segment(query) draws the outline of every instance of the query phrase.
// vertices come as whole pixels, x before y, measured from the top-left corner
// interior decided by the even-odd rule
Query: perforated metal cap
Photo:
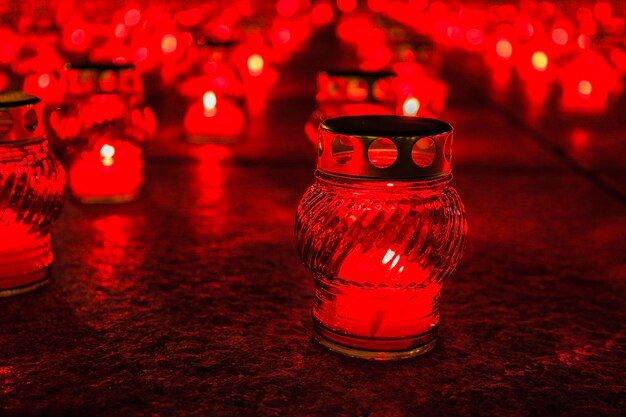
[[[395,102],[396,97],[392,87],[392,81],[396,74],[390,71],[371,71],[349,70],[328,70],[318,72],[317,77],[317,90],[316,99],[318,103],[335,101],[344,103],[349,102],[358,103],[367,102],[371,103],[390,102]]]
[[[319,133],[318,160],[318,170],[329,173],[355,177],[377,179],[411,179],[432,178],[449,174],[451,170],[451,149],[454,129],[447,123],[437,119],[414,117],[371,115],[373,116],[348,116],[329,119],[322,123]]]
[[[42,137],[46,134],[43,122],[43,104],[39,98],[19,91],[9,91],[7,92],[0,92],[0,143],[33,139]]]
[[[127,63],[88,63],[84,64],[65,64],[68,87],[67,92],[69,96],[79,96],[101,94],[132,94],[143,91],[143,88],[140,75],[133,64]]]

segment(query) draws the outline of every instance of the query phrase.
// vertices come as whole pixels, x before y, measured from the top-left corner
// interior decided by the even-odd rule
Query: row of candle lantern
[[[72,1],[50,1],[48,13],[31,13],[28,0],[20,4],[11,3],[9,9],[0,7],[0,180],[0,295],[11,295],[36,288],[46,282],[46,269],[51,264],[50,227],[60,210],[65,182],[73,200],[84,203],[118,203],[131,201],[139,197],[143,182],[143,148],[156,134],[156,117],[146,100],[143,79],[150,78],[153,91],[172,86],[189,104],[183,122],[187,139],[192,142],[221,142],[235,140],[244,125],[244,111],[239,104],[250,94],[260,95],[277,81],[278,74],[271,64],[285,59],[310,33],[311,28],[329,22],[333,10],[316,7],[291,10],[289,4],[278,2],[275,11],[253,19],[250,2],[238,1],[226,8],[219,2],[169,2],[168,7],[143,7],[137,2],[120,11],[105,2],[89,2],[85,8],[72,7]],[[49,150],[46,132],[52,148],[65,160],[66,171]],[[1,92],[21,85],[23,92]],[[268,22],[266,16],[280,15]],[[65,64],[68,58],[77,63]]]
[[[511,4],[479,8],[465,7],[462,3],[424,2],[388,2],[382,10],[386,16],[419,34],[431,39],[441,47],[461,48],[470,52],[481,54],[491,73],[492,91],[497,94],[506,90],[515,71],[523,83],[525,95],[530,104],[541,108],[556,85],[561,89],[560,110],[565,113],[588,114],[596,115],[606,113],[609,103],[618,101],[623,93],[623,80],[626,74],[626,8],[619,2],[598,1],[574,2],[570,5],[543,1],[521,1],[518,8]]]
[[[62,68],[65,62],[117,62],[130,63],[159,83],[154,85],[155,92],[164,87],[178,86],[191,75],[199,79],[206,74],[218,85],[204,85],[202,90],[223,89],[222,94],[229,94],[238,89],[244,91],[230,75],[229,69],[233,69],[240,81],[251,78],[258,84],[270,85],[276,81],[277,73],[272,67],[274,63],[285,61],[308,38],[314,29],[330,22],[335,12],[328,2],[319,2],[312,6],[307,2],[279,0],[275,2],[255,2],[240,0],[226,3],[218,1],[170,1],[155,6],[147,2],[130,2],[120,10],[118,3],[101,1],[80,2],[68,0],[32,1],[27,0],[0,7],[0,90],[19,89],[42,98],[48,103],[61,103],[65,87],[62,77]],[[222,69],[225,65],[233,68]]]

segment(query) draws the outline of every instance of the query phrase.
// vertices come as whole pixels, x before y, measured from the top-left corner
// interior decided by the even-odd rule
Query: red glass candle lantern
[[[50,242],[50,227],[61,210],[65,176],[62,166],[48,149],[42,117],[43,113],[43,104],[38,98],[19,92],[0,92],[0,296],[12,295],[35,289],[47,282],[47,269],[53,258]]]
[[[151,109],[144,104],[140,75],[131,64],[86,64],[69,66],[67,71],[68,93],[65,106],[51,116],[51,125],[66,147],[68,159],[68,182],[70,193],[77,201],[85,203],[117,203],[135,200],[139,195],[143,179],[143,164],[142,147],[154,134],[156,127],[156,119]]]
[[[385,115],[394,115],[396,104],[396,96],[393,89],[393,80],[396,74],[390,71],[376,71],[372,72],[332,70],[319,72],[317,76],[317,92],[316,97],[317,107],[305,125],[305,131],[308,137],[313,143],[317,143],[319,126],[326,119],[341,116],[355,116],[372,114]]]
[[[187,134],[186,136],[188,142],[195,143],[225,143],[237,141],[238,136],[244,125],[244,115],[236,104],[220,96],[211,90],[204,93],[201,99],[192,104],[189,108],[184,119],[184,126]]]
[[[623,82],[619,77],[617,72],[602,55],[590,50],[584,50],[579,52],[568,62],[561,67],[558,78],[562,91],[560,102],[560,108],[563,113],[595,116],[606,113],[610,101],[617,98],[623,89]]]
[[[435,344],[439,319],[438,308],[442,283],[454,270],[461,256],[466,230],[464,208],[456,191],[450,187],[452,128],[447,123],[434,119],[393,116],[359,116],[328,119],[320,127],[319,154],[315,182],[306,192],[299,205],[295,228],[299,253],[306,267],[313,272],[315,280],[315,299],[313,310],[315,336],[320,343],[333,350],[352,356],[376,360],[397,359],[418,355],[431,349]]]
[[[195,55],[189,69],[185,76],[180,78],[177,88],[180,93],[192,102],[202,98],[203,94],[209,91],[213,91],[222,96],[237,98],[243,97],[244,91],[243,85],[236,66],[232,63],[233,53],[237,45],[234,41],[218,42],[201,40],[192,50]]]

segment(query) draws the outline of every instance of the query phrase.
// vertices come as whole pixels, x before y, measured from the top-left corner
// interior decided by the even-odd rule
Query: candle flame
[[[513,52],[513,48],[511,43],[509,40],[505,39],[501,39],[497,42],[496,47],[496,51],[499,56],[503,59],[507,59],[511,58]]]
[[[111,166],[114,162],[113,157],[115,154],[115,148],[110,145],[106,144],[101,147],[100,153],[102,160],[102,164],[107,167]]]
[[[592,84],[587,80],[581,80],[578,85],[578,90],[581,96],[586,97],[588,97],[592,92]]]
[[[38,79],[38,84],[40,88],[45,88],[49,86],[51,80],[49,75],[45,73],[43,74],[41,74]]]
[[[213,116],[216,112],[216,108],[217,100],[216,94],[212,91],[207,91],[203,96],[203,100],[204,112],[205,116],[209,117]]]
[[[175,36],[171,34],[167,34],[165,35],[164,35],[161,41],[161,48],[164,54],[171,54],[175,52],[177,48],[177,40]]]
[[[414,97],[410,97],[408,98],[407,98],[403,105],[403,112],[405,116],[415,116],[419,110],[420,106],[420,103],[418,99]]]
[[[262,57],[258,54],[253,54],[248,57],[247,64],[250,75],[254,76],[258,76],[262,74],[264,67],[264,61]]]
[[[548,63],[548,57],[546,53],[542,51],[536,51],[532,56],[532,64],[535,69],[539,71],[544,71],[547,69]]]

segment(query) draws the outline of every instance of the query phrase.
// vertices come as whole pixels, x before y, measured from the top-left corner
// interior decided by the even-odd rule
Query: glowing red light
[[[41,74],[38,79],[38,84],[40,88],[45,88],[49,86],[50,84],[51,79],[49,74]]]
[[[213,117],[216,113],[217,99],[216,94],[212,91],[208,91],[203,95],[203,99],[204,115],[208,117]]]
[[[15,54],[19,48],[18,43],[18,39],[10,30],[0,29],[0,62],[4,63],[8,63],[12,61]]]
[[[500,39],[496,44],[496,53],[503,59],[510,59],[513,53],[513,49],[512,45],[510,41],[506,39]]]
[[[548,65],[548,57],[546,53],[542,51],[536,51],[532,56],[532,64],[535,69],[542,72],[546,70]]]
[[[551,36],[553,41],[558,45],[566,45],[569,39],[569,36],[566,30],[562,28],[555,28],[552,32]]]
[[[248,57],[247,62],[248,70],[251,76],[258,76],[262,74],[264,69],[264,61],[263,57],[258,54],[253,54]]]
[[[139,22],[141,18],[141,14],[139,10],[135,9],[131,9],[126,12],[124,17],[124,21],[127,26],[136,26]]]
[[[183,122],[187,135],[188,141],[196,143],[203,143],[235,138],[244,126],[244,118],[243,114],[237,105],[224,98],[218,99],[214,91],[208,91],[203,95],[201,103],[196,102],[188,109]]]
[[[594,6],[594,13],[596,17],[599,21],[606,21],[611,19],[612,13],[612,6],[610,2],[606,1],[597,1]]]
[[[86,36],[85,31],[82,29],[76,29],[72,32],[71,37],[71,41],[73,45],[81,45],[84,41],[85,43]]]
[[[403,105],[403,114],[406,116],[416,116],[418,112],[420,107],[420,103],[418,99],[413,97],[409,97],[411,98],[406,99]]]
[[[515,25],[516,30],[517,30],[521,37],[528,39],[532,37],[535,31],[534,25],[531,22],[527,21],[518,21]]]
[[[311,17],[314,24],[320,26],[327,24],[331,22],[334,16],[334,11],[331,5],[327,3],[323,2],[324,3],[317,3],[312,7],[311,12]]]
[[[101,157],[106,158],[112,158],[115,154],[115,148],[108,144],[106,144],[101,147],[100,153]]]
[[[127,36],[129,32],[128,29],[128,28],[125,24],[121,23],[117,25],[116,26],[114,32],[116,37],[119,38],[123,38]]]
[[[422,11],[427,9],[429,4],[429,0],[409,0],[409,5],[413,8],[418,9],[416,10]]]
[[[81,153],[79,158],[72,162],[69,169],[69,187],[74,197],[83,202],[90,203],[100,202],[115,203],[124,202],[133,200],[138,196],[140,187],[143,182],[143,162],[141,149],[129,143],[119,141],[107,142],[98,145],[91,151],[85,151]]]
[[[110,145],[106,144],[101,147],[100,154],[101,158],[101,162],[105,167],[109,167],[113,165],[114,163],[113,157],[115,154],[115,148]]]
[[[278,14],[284,17],[290,17],[296,14],[298,10],[298,5],[297,0],[279,0],[276,6],[276,11],[277,9]]]
[[[622,71],[626,71],[626,51],[616,48],[615,48],[611,50],[610,54],[610,58],[612,62],[616,67],[617,68]]]
[[[290,31],[286,28],[281,28],[283,29],[280,29],[276,32],[275,37],[276,41],[281,44],[287,44],[291,39],[291,35]]]
[[[463,38],[465,34],[462,28],[458,26],[454,25],[450,25],[447,29],[446,33],[447,33],[448,38],[455,41],[461,41]]]
[[[368,7],[371,11],[379,13],[384,11],[387,5],[388,1],[389,0],[367,0],[367,3]]]
[[[581,34],[581,35],[578,36],[577,41],[578,46],[582,49],[588,49],[590,46],[590,40],[589,36]]]
[[[357,4],[357,0],[337,0],[337,8],[341,11],[345,13],[349,13],[353,12],[356,8]]]
[[[177,39],[174,35],[170,34],[167,34],[162,37],[161,42],[161,48],[164,54],[171,54],[175,52],[177,48]]]
[[[476,28],[472,28],[467,31],[466,36],[467,41],[472,45],[478,45],[482,44],[483,40],[483,35],[482,31]]]
[[[217,24],[219,25],[215,25],[212,29],[212,35],[218,40],[222,41],[226,41],[230,39],[231,37],[231,29],[228,25],[224,24]]]
[[[143,62],[147,60],[148,56],[148,49],[145,47],[139,47],[135,52],[134,57],[136,62]]]
[[[591,95],[592,91],[592,84],[587,80],[581,80],[578,84],[578,88],[579,94],[583,97],[587,97]]]

